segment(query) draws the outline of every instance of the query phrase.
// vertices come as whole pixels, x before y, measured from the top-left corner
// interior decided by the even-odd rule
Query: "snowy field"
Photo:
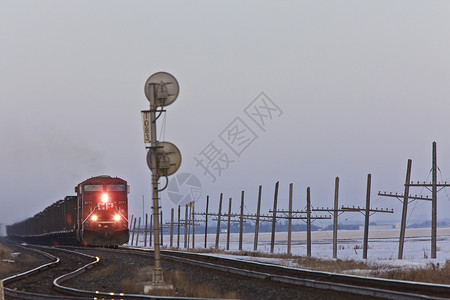
[[[450,228],[438,228],[437,247],[437,259],[431,259],[431,239],[430,235],[431,229],[407,229],[402,260],[398,260],[399,230],[394,229],[371,231],[369,235],[368,263],[372,263],[395,266],[424,266],[431,263],[443,265],[447,259],[450,260]],[[363,230],[339,230],[338,235],[338,251],[337,258],[344,260],[348,259],[362,261]],[[332,259],[332,231],[318,231],[312,233],[312,256],[317,258]],[[291,250],[293,255],[306,256],[306,232],[293,232]],[[287,252],[287,232],[277,232],[274,252],[282,254]],[[259,233],[258,251],[268,253],[270,252],[270,245],[271,233]],[[254,233],[244,234],[243,251],[253,251],[254,239]],[[230,251],[238,251],[238,246],[239,235],[233,232],[230,236]],[[195,248],[204,248],[204,234],[195,234]],[[225,251],[227,238],[226,233],[221,233],[220,237],[219,248]],[[208,233],[207,248],[214,248],[216,235]],[[164,246],[169,246],[170,236],[164,235]],[[184,236],[180,236],[180,248],[184,249]],[[245,259],[272,261],[265,258],[254,258],[246,257]],[[173,246],[177,247],[177,235],[173,236]],[[141,233],[138,246],[143,246],[143,237]],[[189,248],[192,248],[192,235],[189,240],[190,244]]]

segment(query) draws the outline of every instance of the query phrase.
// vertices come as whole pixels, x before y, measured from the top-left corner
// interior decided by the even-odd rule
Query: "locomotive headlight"
[[[93,215],[91,218],[91,220],[95,222],[96,221],[98,220],[98,216],[97,215]]]
[[[101,198],[102,202],[107,203],[109,199],[108,194],[104,193],[103,193]]]
[[[119,214],[115,214],[113,218],[115,222],[116,220],[116,222],[119,221],[120,221],[121,217]]]

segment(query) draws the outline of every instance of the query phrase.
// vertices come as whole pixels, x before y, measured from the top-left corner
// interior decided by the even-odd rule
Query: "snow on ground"
[[[431,229],[407,229],[402,260],[398,259],[399,229],[378,230],[369,232],[369,246],[367,263],[394,267],[418,267],[425,266],[430,263],[444,265],[446,260],[450,260],[450,228],[439,228],[437,240],[437,259],[431,259]],[[362,261],[363,243],[363,230],[339,230],[338,235],[338,251],[337,258],[343,260],[351,260]],[[311,250],[313,258],[332,259],[333,248],[332,244],[333,236],[331,231],[312,232],[312,243]],[[306,232],[293,232],[291,251],[293,255],[306,256]],[[291,266],[296,266],[290,259],[267,258],[231,255],[232,257]],[[283,254],[287,252],[287,232],[277,232],[274,253]],[[258,251],[270,254],[270,247],[271,233],[259,233]],[[254,243],[254,233],[245,233],[243,241],[243,251],[253,251]],[[239,234],[230,233],[230,251],[238,251]],[[204,234],[195,234],[195,248],[204,248]],[[207,243],[207,248],[215,248],[216,234],[208,234]],[[227,239],[226,233],[220,233],[219,249],[225,250]],[[170,235],[164,235],[164,245],[168,246],[170,242]],[[180,238],[180,248],[184,250],[184,237],[183,234]],[[177,235],[173,236],[173,246],[177,247]],[[143,246],[143,238],[142,233],[139,238],[139,246]],[[190,244],[189,248],[192,248],[192,235],[189,239]],[[223,256],[228,254],[217,254]]]

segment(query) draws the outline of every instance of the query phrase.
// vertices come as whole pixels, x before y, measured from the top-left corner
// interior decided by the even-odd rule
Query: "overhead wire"
[[[161,136],[160,140],[163,141],[165,140],[166,124],[166,117],[167,115],[165,111],[164,110],[163,115],[164,113],[163,118],[160,131],[160,138]]]
[[[415,203],[407,218],[406,223],[407,224],[411,218],[416,207],[417,207],[418,201],[419,200],[415,200]],[[432,170],[430,170],[427,177],[425,181],[426,182],[428,181],[432,172]],[[423,191],[425,188],[426,187],[422,187],[420,191],[419,195],[423,193]],[[422,206],[421,204],[420,206]]]
[[[446,187],[443,187],[444,190],[447,197],[447,200],[450,201],[450,197],[447,191]],[[443,180],[443,176],[441,171],[440,168],[438,168],[441,180],[441,182],[445,181]]]

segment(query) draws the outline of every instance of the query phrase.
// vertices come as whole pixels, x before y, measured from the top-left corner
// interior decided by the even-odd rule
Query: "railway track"
[[[185,276],[190,276],[203,286],[208,279],[217,286],[225,285],[224,289],[234,289],[239,291],[237,298],[256,299],[284,299],[291,298],[314,299],[387,299],[450,299],[450,286],[387,280],[302,270],[267,264],[201,254],[162,250],[161,255],[164,262],[163,268],[181,269]],[[35,252],[46,257],[50,261],[29,271],[4,279],[5,289],[6,299],[168,299],[163,297],[112,292],[100,292],[101,288],[88,287],[83,281],[76,283],[78,276],[93,268],[108,253],[114,255],[109,261],[118,260],[126,256],[131,261],[139,260],[132,255],[143,257],[151,265],[153,256],[153,251],[126,247],[122,247],[118,249],[88,248],[69,249],[41,248],[37,249],[33,248]],[[21,287],[34,285],[30,282],[38,282],[37,290],[29,289],[22,291]],[[169,299],[194,299],[194,298],[174,296]],[[198,299],[212,299],[203,297],[194,297]],[[77,262],[69,262],[70,257]],[[44,275],[47,279],[37,278]],[[86,288],[81,290],[80,285]]]
[[[16,299],[48,299],[61,297],[56,292],[48,292],[52,290],[51,285],[44,277],[48,277],[52,278],[59,275],[63,271],[61,266],[62,262],[61,258],[53,255],[47,251],[41,250],[33,247],[16,245],[10,244],[10,246],[33,252],[37,255],[45,257],[50,261],[21,273],[4,278],[3,277],[4,293],[8,298],[5,299],[13,298]],[[39,289],[42,292],[46,292],[48,293],[39,293]]]
[[[87,290],[64,285],[64,283],[73,279],[91,269],[100,262],[100,258],[88,254],[82,253],[82,249],[74,250],[41,246],[29,245],[25,246],[15,245],[10,245],[12,246],[24,249],[46,257],[50,261],[32,269],[18,274],[3,278],[3,282],[5,299],[33,299],[37,300],[52,299],[96,299],[115,300],[120,299],[124,300],[131,299],[168,299],[167,297],[133,294],[129,294],[118,292],[103,292],[99,289],[91,290]],[[170,299],[189,300],[194,299],[189,297],[170,297]],[[208,300],[208,298],[203,299]]]
[[[194,266],[200,266],[207,269],[223,272],[270,282],[286,284],[301,287],[313,288],[319,291],[327,291],[339,294],[349,294],[360,298],[387,299],[399,300],[408,299],[450,299],[450,286],[446,285],[390,280],[357,276],[338,274],[297,269],[263,263],[245,261],[237,259],[225,258],[203,254],[188,253],[184,252],[162,250],[161,255],[162,259],[170,260]]]

